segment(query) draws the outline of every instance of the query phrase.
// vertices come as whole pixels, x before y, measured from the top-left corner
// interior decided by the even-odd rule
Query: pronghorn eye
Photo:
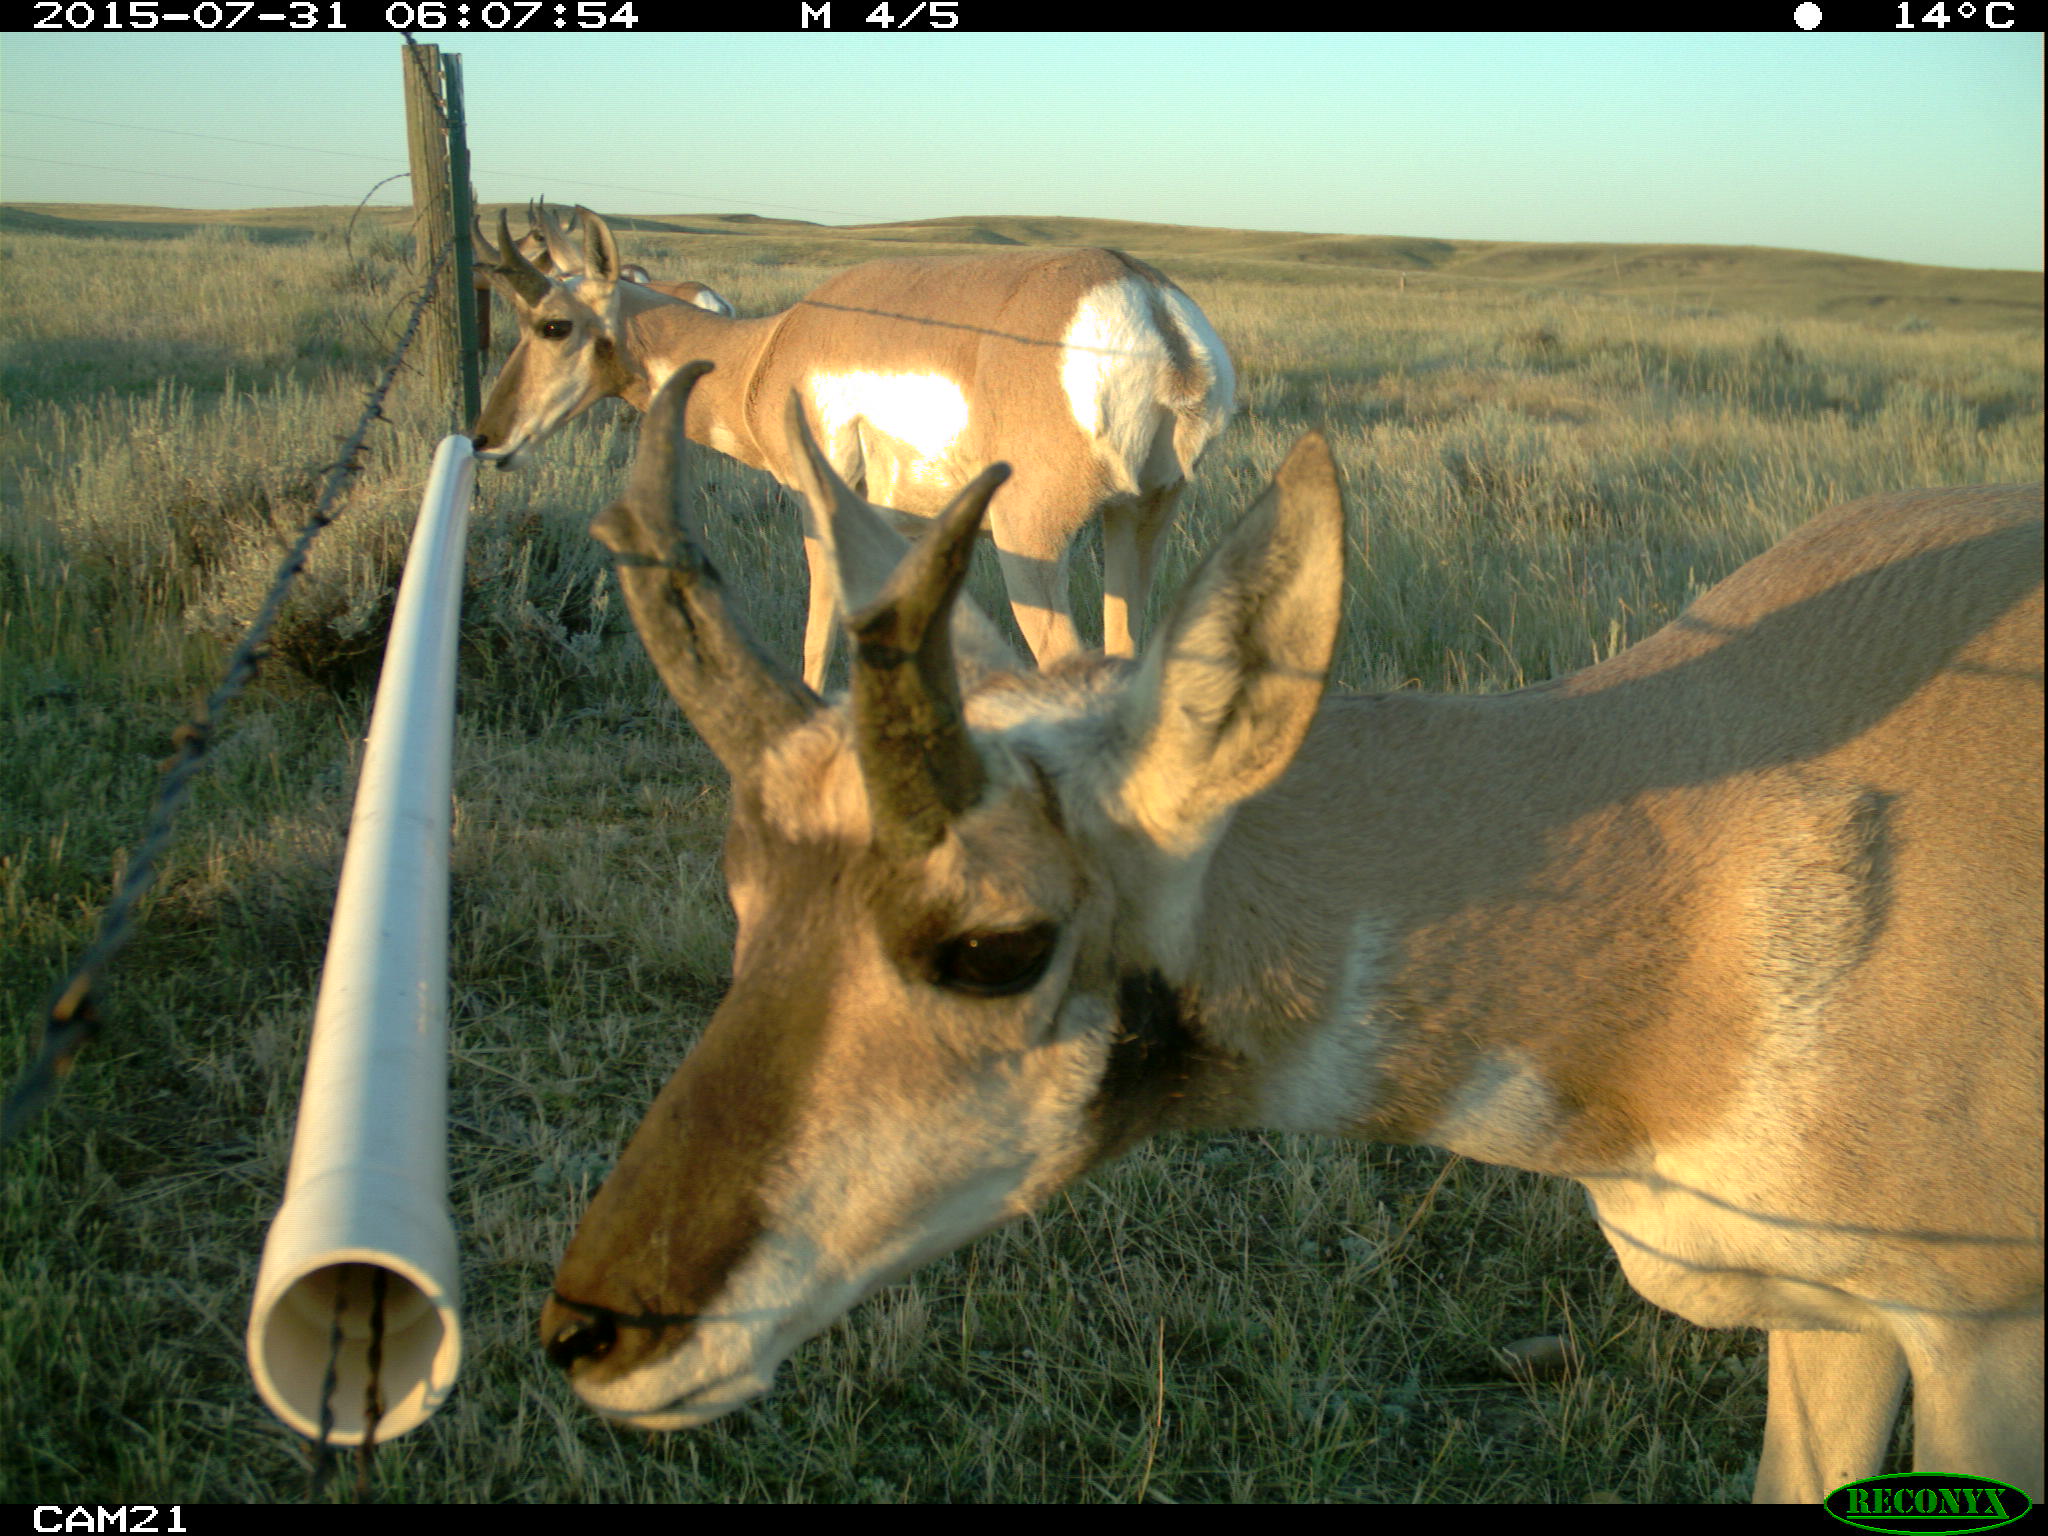
[[[571,332],[572,326],[569,321],[556,319],[542,322],[539,328],[539,333],[544,339],[557,340],[566,338]]]
[[[939,945],[933,959],[933,980],[942,987],[976,996],[1008,996],[1030,989],[1044,975],[1054,952],[1059,930],[1052,924],[1038,924],[1023,929],[965,934]]]

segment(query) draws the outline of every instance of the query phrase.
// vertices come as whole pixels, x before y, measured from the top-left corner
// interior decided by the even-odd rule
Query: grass
[[[533,1319],[576,1214],[722,992],[732,928],[717,869],[726,780],[654,684],[585,524],[616,491],[632,444],[630,412],[600,406],[522,475],[484,478],[465,598],[454,864],[451,1150],[468,1338],[462,1385],[439,1417],[378,1454],[373,1487],[386,1500],[1698,1501],[1745,1494],[1763,1417],[1760,1337],[1696,1330],[1633,1296],[1571,1187],[1432,1153],[1249,1133],[1154,1142],[1046,1209],[893,1286],[795,1355],[771,1399],[699,1432],[647,1440],[583,1412],[537,1351]],[[1359,518],[1340,680],[1348,688],[1502,689],[1583,666],[1649,633],[1710,583],[1828,503],[1887,488],[2039,478],[2043,420],[2038,274],[1883,274],[1797,253],[1741,253],[1744,303],[1658,296],[1654,251],[1475,247],[984,218],[854,233],[757,221],[645,220],[625,237],[627,259],[708,281],[753,314],[786,302],[876,244],[1116,237],[1185,281],[1234,352],[1244,404],[1185,501],[1159,588],[1168,593],[1308,424],[1328,426]],[[280,1196],[314,987],[383,627],[441,409],[417,387],[396,402],[344,519],[323,537],[260,682],[238,707],[105,1001],[111,1025],[0,1177],[0,1502],[196,1502],[302,1498],[305,1451],[255,1400],[240,1347],[263,1232]],[[6,212],[0,241],[10,300],[0,325],[0,927],[1,1073],[26,1061],[46,992],[81,950],[134,841],[170,732],[206,692],[348,425],[404,307],[403,249],[391,231],[285,209],[222,216]],[[791,504],[760,476],[727,464],[709,473],[708,532],[759,634],[794,661],[805,587]],[[1576,1345],[1563,1376],[1527,1383],[1504,1368],[1503,1345],[1555,1333]],[[1077,560],[1080,612],[1099,611],[1093,560]],[[1881,277],[1907,297],[1839,314]],[[997,575],[984,560],[975,589],[1000,610]]]

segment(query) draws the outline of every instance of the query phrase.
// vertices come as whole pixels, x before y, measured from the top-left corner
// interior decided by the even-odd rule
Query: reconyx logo
[[[2028,1496],[2009,1485],[1974,1476],[1940,1473],[1908,1473],[1864,1479],[1835,1489],[1824,1501],[1824,1508],[1845,1523],[1878,1532],[1945,1533],[1949,1536],[1992,1529],[2020,1518],[2030,1507]]]

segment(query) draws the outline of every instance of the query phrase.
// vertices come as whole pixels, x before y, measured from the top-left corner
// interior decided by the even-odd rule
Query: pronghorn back
[[[1027,248],[971,258],[972,284],[963,284],[961,258],[901,258],[868,262],[832,277],[790,309],[784,326],[755,358],[748,425],[757,442],[780,443],[784,403],[791,388],[801,392],[833,467],[875,501],[899,511],[929,515],[946,506],[957,487],[989,461],[1013,459],[1013,494],[1064,493],[1096,502],[1183,480],[1230,414],[1235,381],[1227,356],[1198,310],[1157,271],[1118,251]],[[1059,360],[1056,369],[1028,366],[1047,353]],[[1016,440],[1019,422],[1032,423],[1029,441]],[[848,358],[845,367],[820,365],[820,358]],[[1035,448],[1036,464],[1017,450]]]
[[[1577,675],[1497,697],[1323,697],[1342,601],[1343,509],[1327,448],[1311,434],[1191,579],[1142,656],[1028,670],[959,592],[968,550],[1003,474],[982,474],[906,554],[883,516],[837,480],[792,403],[785,431],[855,646],[850,694],[826,702],[754,649],[694,541],[678,443],[687,373],[654,402],[628,494],[597,521],[657,671],[734,778],[726,871],[739,926],[731,990],[584,1215],[543,1316],[543,1338],[592,1408],[647,1429],[697,1425],[765,1392],[780,1361],[878,1285],[1020,1213],[1158,1128],[1260,1126],[1425,1143],[1580,1180],[1632,1284],[1695,1322],[1770,1329],[1770,1396],[1757,1496],[1803,1500],[1880,1469],[1903,1385],[1914,1385],[1916,1463],[2041,1487],[2041,490],[1913,492],[1818,517],[1633,649]]]

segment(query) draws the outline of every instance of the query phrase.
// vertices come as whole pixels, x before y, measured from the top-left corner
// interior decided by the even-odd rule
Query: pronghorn
[[[1236,385],[1228,356],[1196,305],[1162,275],[1118,251],[1032,248],[979,258],[875,261],[840,272],[786,312],[739,320],[654,302],[644,290],[616,281],[620,258],[604,220],[582,208],[585,249],[578,276],[554,280],[515,252],[491,274],[519,314],[522,333],[475,425],[479,456],[511,468],[564,422],[599,399],[617,394],[640,408],[688,360],[708,357],[722,367],[689,410],[691,438],[793,485],[797,473],[774,415],[792,388],[815,418],[836,471],[918,528],[984,463],[1003,457],[1017,464],[1016,480],[989,520],[1015,616],[1033,654],[1048,662],[1079,645],[1067,598],[1067,556],[1076,534],[1098,511],[1103,518],[1105,648],[1130,653],[1158,543],[1193,464],[1230,415]],[[802,660],[806,682],[821,687],[835,628],[819,538],[806,530],[811,589]]]
[[[644,266],[627,263],[620,268],[620,279],[680,300],[719,315],[733,317],[737,312],[730,303],[708,285],[694,281],[666,282],[653,279]]]
[[[534,206],[534,228],[542,237],[550,259],[548,265],[536,264],[562,278],[585,274],[584,252],[577,247],[570,237],[579,227],[580,208],[572,213],[567,224],[560,223],[543,199]],[[646,267],[632,263],[621,263],[618,278],[729,318],[737,313],[734,307],[708,285],[696,281],[666,282],[653,279]]]
[[[473,254],[472,280],[476,295],[478,351],[488,351],[491,344],[491,319],[490,296],[493,290],[489,271],[504,259],[487,238],[480,218],[472,217]],[[530,202],[528,206],[528,231],[510,243],[543,271],[548,270],[552,261],[546,235],[541,226],[540,211],[545,205]]]
[[[481,218],[472,216],[472,279],[476,294],[478,350],[487,352],[491,344],[491,312],[490,299],[494,286],[490,274],[504,259],[499,249],[493,246],[487,237]],[[551,270],[552,258],[540,220],[540,211],[546,204],[530,202],[528,206],[528,230],[511,241],[510,248],[515,248],[543,271]]]
[[[573,213],[566,226],[556,220],[544,202],[528,204],[529,230],[510,243],[540,271],[562,277],[582,274],[582,258],[569,239],[579,223]],[[644,266],[628,263],[621,266],[619,278],[717,314],[731,316],[737,313],[731,303],[707,284],[693,281],[669,282],[655,280]],[[473,220],[474,284],[479,293],[479,348],[488,349],[490,341],[489,296],[493,289],[491,270],[503,264],[504,257],[488,238],[480,219]]]
[[[678,431],[694,367],[664,388],[643,428],[628,493],[595,521],[661,679],[734,778],[725,867],[739,927],[730,992],[584,1214],[540,1321],[544,1344],[591,1408],[650,1430],[699,1425],[765,1392],[780,1361],[879,1285],[1036,1205],[1090,1167],[1161,1127],[1265,1127],[1414,1142],[1581,1180],[1630,1281],[1649,1299],[1700,1324],[1771,1329],[1760,1500],[1808,1500],[1878,1468],[1910,1372],[1918,1466],[2002,1478],[2041,1498],[2041,489],[2000,487],[1884,495],[1825,513],[1709,591],[1668,627],[1590,670],[1501,696],[1323,696],[1341,605],[1344,517],[1329,451],[1312,433],[1194,576],[1136,664],[1088,657],[1032,673],[958,592],[976,527],[1005,470],[977,477],[909,553],[813,445],[791,400],[788,445],[836,578],[855,655],[849,696],[827,704],[752,646],[694,536]]]

